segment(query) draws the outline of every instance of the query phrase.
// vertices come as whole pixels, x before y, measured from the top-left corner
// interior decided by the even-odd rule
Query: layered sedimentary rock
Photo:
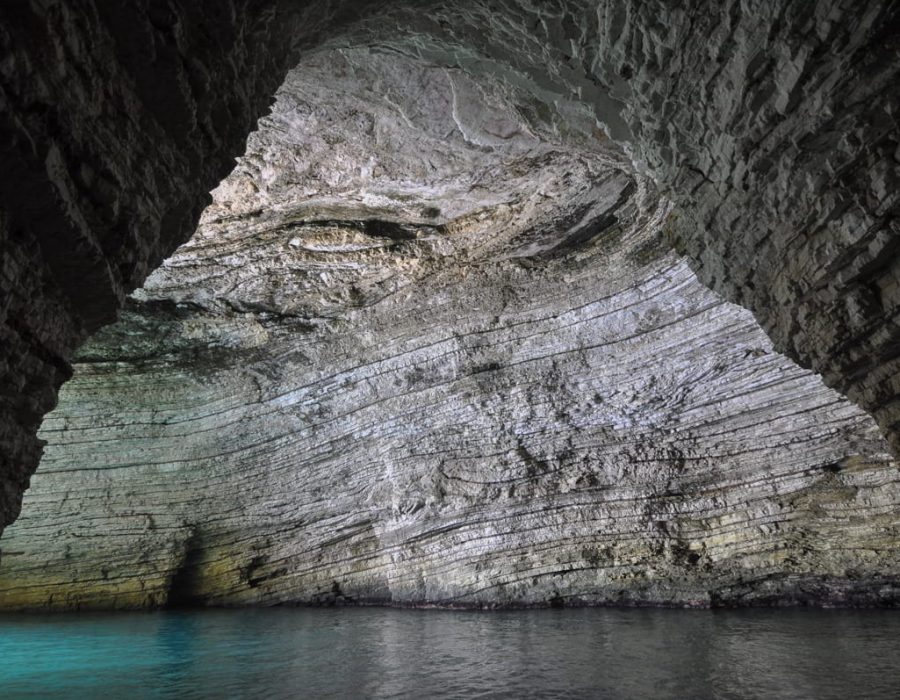
[[[41,446],[35,435],[43,414],[54,406],[59,385],[71,374],[69,361],[75,348],[93,331],[114,319],[125,298],[163,259],[192,234],[212,188],[230,171],[258,117],[265,112],[289,65],[291,52],[320,37],[323,27],[340,28],[348,3],[322,0],[310,3],[215,0],[184,3],[153,0],[86,0],[75,5],[57,0],[9,0],[0,7],[0,264],[0,531],[18,515],[21,495],[39,461]],[[361,7],[376,8],[378,3],[364,3],[351,14],[358,19]]]
[[[900,448],[900,236],[897,223],[900,206],[900,124],[900,10],[893,2],[748,2],[744,1],[671,3],[611,0],[607,2],[518,3],[434,3],[428,12],[410,14],[399,6],[390,17],[398,26],[397,50],[474,72],[500,72],[513,84],[527,84],[534,95],[559,109],[562,122],[586,106],[613,139],[626,146],[638,169],[649,174],[679,209],[669,230],[670,242],[688,257],[703,282],[728,299],[751,310],[780,350],[811,369],[874,415],[896,449]],[[379,17],[357,31],[364,41],[384,41]]]
[[[234,173],[218,189],[197,233],[135,294],[121,320],[95,336],[79,353],[75,374],[40,433],[49,445],[18,522],[5,532],[0,570],[0,608],[136,607],[157,605],[373,602],[483,606],[622,602],[691,605],[766,603],[895,605],[900,595],[900,474],[873,419],[777,351],[750,314],[707,289],[667,242],[678,219],[671,202],[579,110],[538,111],[534,87],[383,50],[346,47],[310,55],[293,71]]]
[[[313,45],[372,46],[474,76],[497,76],[507,88],[531,95],[519,104],[535,119],[565,132],[599,133],[625,145],[636,169],[651,178],[678,210],[667,229],[670,242],[688,258],[704,283],[753,312],[777,347],[873,414],[897,451],[898,444],[898,176],[898,7],[889,0],[807,2],[803,0],[666,3],[631,0],[531,2],[290,1],[177,2],[92,0],[74,9],[64,2],[13,0],[0,7],[0,132],[4,165],[0,180],[1,249],[0,527],[16,517],[21,492],[41,453],[34,432],[69,372],[70,354],[89,332],[113,318],[128,292],[190,235],[210,190],[226,172],[294,56]]]
[[[2,347],[0,435],[0,528],[17,516],[21,494],[39,458],[40,445],[33,436],[44,413],[55,404],[55,390],[70,373],[68,359],[88,332],[112,320],[124,298],[169,251],[191,233],[204,203],[204,195],[228,169],[229,157],[239,148],[278,80],[264,77],[274,69],[269,59],[254,50],[254,22],[245,3],[207,3],[221,8],[209,17],[212,34],[221,34],[221,47],[204,40],[188,13],[177,14],[157,3],[87,2],[75,9],[62,2],[37,3],[9,2],[0,9],[0,44],[3,50],[0,112],[3,152],[0,198],[3,263],[0,312]],[[233,81],[234,94],[216,91],[215,84]],[[247,19],[247,36],[236,18]]]
[[[605,27],[615,72],[627,79],[625,118],[632,130],[636,154],[679,203],[682,215],[672,230],[672,241],[688,256],[702,281],[729,299],[751,310],[779,349],[816,372],[875,417],[896,450],[900,450],[900,142],[900,11],[895,3],[795,2],[728,2],[716,14],[679,9],[661,15],[645,3],[633,2],[610,11]],[[666,28],[650,53],[646,48],[660,25]],[[629,34],[623,27],[644,27]]]

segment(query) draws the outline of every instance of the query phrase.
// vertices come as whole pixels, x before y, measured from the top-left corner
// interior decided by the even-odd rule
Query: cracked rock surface
[[[684,226],[683,206],[575,105],[541,110],[536,95],[554,87],[509,79],[508,71],[481,76],[463,64],[369,45],[359,39],[308,54],[291,73],[234,172],[215,191],[198,230],[131,298],[119,322],[100,331],[78,353],[74,376],[40,432],[48,444],[19,520],[2,535],[1,608],[139,607],[182,604],[371,603],[468,606],[645,603],[684,605],[777,604],[895,605],[900,598],[900,475],[887,442],[872,417],[779,352],[751,314],[709,290],[670,244]]]

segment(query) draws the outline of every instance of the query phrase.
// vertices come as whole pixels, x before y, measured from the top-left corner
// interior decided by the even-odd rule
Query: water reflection
[[[157,698],[612,698],[900,698],[900,681],[895,644],[900,628],[900,611],[791,611],[551,610],[490,613],[369,609],[325,610],[273,609],[267,610],[151,613],[111,615],[7,616],[0,618],[0,695],[4,698],[100,697]]]
[[[155,652],[159,659],[159,681],[161,690],[171,689],[175,690],[182,686],[198,667],[195,656],[195,641],[198,635],[196,616],[179,612],[175,612],[160,619],[155,638],[157,646]]]

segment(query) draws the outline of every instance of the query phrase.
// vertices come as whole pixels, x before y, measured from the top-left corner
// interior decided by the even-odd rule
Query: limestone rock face
[[[900,135],[900,12],[893,2],[788,2],[727,2],[717,14],[676,10],[660,14],[646,3],[632,2],[616,10],[620,22],[648,27],[652,18],[667,29],[648,53],[645,31],[621,32],[612,20],[607,24],[608,56],[627,84],[624,117],[632,130],[634,150],[662,187],[678,200],[680,216],[669,233],[676,248],[687,255],[702,281],[720,294],[752,311],[778,349],[821,374],[826,382],[872,413],[898,452],[900,448]],[[694,45],[694,51],[678,51],[684,45]]]
[[[0,595],[6,607],[355,600],[476,604],[623,600],[686,603],[785,601],[888,603],[896,599],[897,464],[900,441],[900,232],[898,228],[900,8],[893,0],[666,2],[639,0],[492,1],[94,0],[9,0],[0,10],[0,529],[13,520],[42,450],[37,431],[83,340],[107,323],[164,257],[175,253],[130,300],[120,322],[103,330],[82,350],[63,403],[42,430],[50,445],[30,497],[31,511],[2,541]],[[296,61],[271,114],[245,147],[245,138]],[[247,150],[195,230],[210,192]]]
[[[232,168],[259,116],[266,111],[296,52],[379,8],[379,2],[266,0],[82,0],[76,7],[63,0],[8,0],[0,9],[0,240],[0,531],[18,515],[22,493],[40,458],[41,446],[35,435],[43,415],[55,405],[57,388],[71,373],[72,351],[99,327],[113,321],[127,294],[193,233],[211,191]]]
[[[0,8],[0,146],[3,156],[0,178],[0,445],[0,529],[17,516],[21,494],[40,457],[40,444],[34,436],[44,413],[54,406],[57,387],[70,375],[70,354],[89,332],[112,320],[123,299],[171,250],[191,234],[211,188],[231,169],[231,157],[241,150],[247,133],[279,84],[284,51],[264,52],[258,49],[269,37],[276,46],[285,42],[272,36],[273,12],[242,0],[186,3],[182,9],[163,2],[96,0],[79,3],[10,1]]]
[[[700,605],[783,603],[890,605],[900,600],[899,468],[872,418],[779,352],[750,314],[706,288],[667,239],[682,214],[646,173],[575,106],[540,111],[535,85],[358,44],[313,51],[293,70],[234,172],[217,189],[198,230],[132,297],[120,321],[97,333],[79,352],[74,375],[40,432],[49,445],[18,521],[2,536],[0,608],[134,607],[187,604],[372,603],[492,606],[621,603]]]
[[[688,258],[702,281],[726,298],[751,310],[778,348],[872,413],[897,451],[900,447],[900,298],[900,139],[900,8],[890,1],[841,2],[697,1],[676,4],[641,0],[569,1],[551,3],[462,3],[432,3],[427,12],[409,13],[403,5],[393,7],[397,49],[439,64],[503,75],[510,84],[525,86],[556,122],[583,129],[586,115],[596,120],[613,139],[627,147],[637,169],[649,174],[678,210],[667,230],[668,240]],[[355,41],[384,41],[381,16],[356,29]]]
[[[94,330],[113,319],[126,294],[192,233],[209,192],[225,174],[294,58],[319,45],[347,48],[372,47],[389,55],[413,57],[448,71],[458,88],[446,106],[466,105],[468,76],[495,82],[495,91],[518,93],[514,104],[529,121],[567,138],[604,136],[624,145],[635,170],[646,174],[677,208],[666,229],[667,240],[688,259],[705,285],[753,312],[779,351],[822,374],[826,382],[872,413],[896,450],[900,447],[898,209],[898,7],[889,0],[799,0],[666,3],[642,0],[483,1],[223,0],[86,0],[75,10],[62,1],[11,0],[0,7],[0,142],[3,152],[0,194],[0,527],[16,518],[23,489],[41,454],[35,431],[67,376],[72,352]],[[462,136],[483,148],[508,136],[501,116]],[[364,162],[354,176],[322,156],[319,165],[341,177],[379,180]],[[398,117],[414,119],[419,105],[413,96]],[[303,124],[313,129],[321,117],[313,108]],[[276,169],[257,180],[261,187],[279,176]]]

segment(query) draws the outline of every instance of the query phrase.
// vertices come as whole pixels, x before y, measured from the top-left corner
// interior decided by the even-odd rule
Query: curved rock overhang
[[[289,75],[234,172],[217,188],[196,232],[132,297],[120,321],[97,334],[78,352],[75,375],[40,433],[49,445],[18,522],[5,532],[0,608],[59,608],[350,602],[476,606],[623,603],[694,605],[773,603],[892,605],[897,599],[900,485],[890,451],[871,418],[778,352],[749,313],[709,292],[665,238],[675,219],[673,205],[582,107],[540,111],[533,86],[373,45],[310,52]]]
[[[0,291],[0,529],[18,516],[22,494],[40,458],[41,444],[36,435],[42,416],[55,405],[57,389],[70,376],[72,352],[90,333],[113,320],[127,293],[193,232],[212,188],[233,168],[233,157],[243,151],[246,137],[267,108],[288,67],[292,47],[344,21],[336,4],[215,0],[179,3],[150,0],[88,0],[75,7],[64,1],[9,0],[0,7],[0,129],[3,159],[0,171],[0,247],[3,265]]]
[[[598,257],[607,227],[588,215],[630,220],[665,210],[664,240],[685,256],[704,284],[752,311],[778,349],[821,375],[874,416],[896,450],[898,393],[897,121],[897,9],[892,3],[696,3],[674,8],[661,3],[87,3],[77,14],[61,3],[7,2],[2,9],[4,165],[1,187],[3,252],[2,517],[11,522],[41,449],[33,433],[67,375],[73,350],[87,335],[112,317],[126,293],[192,232],[209,191],[226,169],[279,82],[291,55],[326,40],[334,50],[367,47],[384,56],[401,56],[459,78],[464,104],[466,88],[478,85],[509,101],[531,134],[540,143],[568,144],[573,167],[586,167],[588,188],[565,193],[585,208],[562,207],[574,216],[559,227],[541,203],[503,214],[501,196],[485,222],[469,220],[450,189],[414,213],[392,201],[381,210],[373,199],[362,210],[318,203],[292,223],[261,197],[258,233],[295,224],[303,234],[277,265],[315,267],[310,258],[329,251],[305,244],[317,237],[354,258],[354,278],[312,283],[304,292],[324,290],[323,308],[310,315],[307,302],[259,284],[247,294],[216,286],[210,273],[197,272],[190,284],[210,284],[210,295],[185,282],[194,274],[181,269],[174,283],[164,270],[126,319],[172,313],[180,330],[179,313],[341,316],[341,309],[367,308],[381,296],[423,284],[416,268],[475,261],[500,268],[540,269],[563,260],[592,259],[598,269],[639,288],[638,262],[663,259],[655,237],[642,252],[617,244]],[[491,149],[491,139],[509,140],[505,124],[479,124],[465,144]],[[579,150],[618,164],[604,172],[619,172],[603,184]],[[212,251],[205,262],[229,279],[228,255]],[[234,187],[272,183],[246,162],[247,178]],[[620,202],[617,184],[629,178],[637,192]],[[878,463],[885,455],[878,444],[857,452]],[[225,215],[206,222],[217,236],[229,227]],[[258,250],[257,264],[277,248],[278,235]],[[260,333],[254,326],[238,332],[257,344]],[[199,236],[189,255],[203,255]]]

